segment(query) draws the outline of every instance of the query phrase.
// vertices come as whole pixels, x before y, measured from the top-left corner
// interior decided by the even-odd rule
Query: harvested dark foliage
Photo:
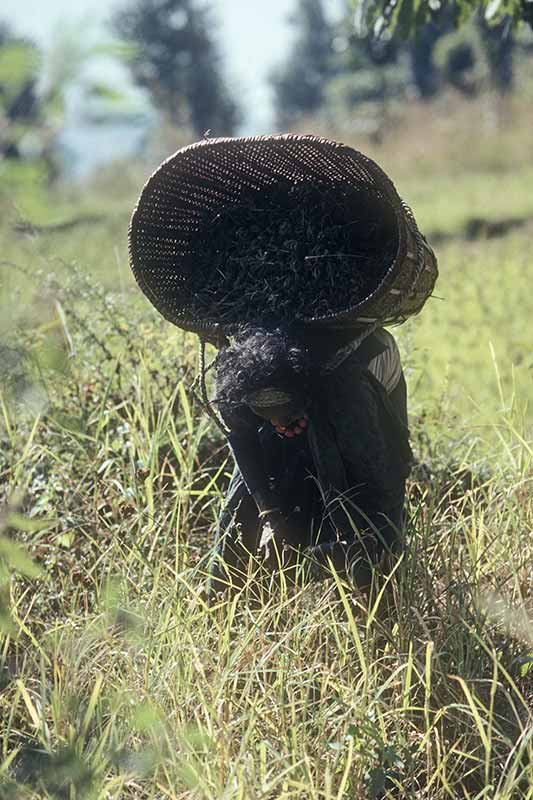
[[[194,299],[191,315],[223,323],[281,323],[337,314],[363,300],[375,290],[391,265],[397,250],[397,230],[393,209],[375,194],[341,185],[278,184],[270,192],[243,198],[240,203],[219,213],[206,229],[202,248],[197,255],[194,274]]]

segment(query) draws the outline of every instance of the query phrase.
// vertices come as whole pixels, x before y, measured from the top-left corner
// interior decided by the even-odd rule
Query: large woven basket
[[[418,229],[412,211],[401,199],[390,179],[376,163],[358,151],[337,142],[309,135],[285,134],[257,137],[208,139],[181,149],[162,164],[146,183],[132,216],[129,235],[130,260],[138,285],[162,315],[177,326],[210,338],[234,334],[237,324],[221,324],[214,313],[210,318],[198,318],[192,311],[192,278],[196,266],[195,259],[202,237],[209,236],[209,226],[216,214],[239,203],[241,197],[257,196],[258,200],[281,182],[353,187],[378,197],[392,208],[397,226],[397,251],[390,265],[367,296],[351,304],[349,297],[343,313],[305,318],[305,324],[317,327],[348,327],[398,323],[419,312],[432,291],[438,274],[436,256]]]

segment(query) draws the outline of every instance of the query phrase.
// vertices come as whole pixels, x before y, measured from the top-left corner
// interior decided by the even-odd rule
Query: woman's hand
[[[303,433],[308,425],[308,419],[304,416],[300,416],[290,422],[285,423],[275,419],[271,419],[271,423],[278,434],[287,438],[293,438]]]
[[[262,530],[259,545],[259,552],[265,564],[272,569],[277,568],[279,559],[276,553],[280,554],[284,545],[284,537],[286,521],[284,517],[279,510],[275,509],[261,514]]]
[[[275,509],[264,514],[262,518],[263,525],[261,537],[259,545],[259,552],[266,567],[273,571],[288,565],[293,551],[294,544],[287,519],[279,510]]]

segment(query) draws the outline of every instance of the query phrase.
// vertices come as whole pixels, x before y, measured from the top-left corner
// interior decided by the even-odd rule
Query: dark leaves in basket
[[[392,208],[376,194],[342,185],[301,183],[296,185],[278,184],[268,192],[242,197],[238,205],[226,208],[210,221],[196,255],[191,313],[205,320],[222,323],[285,323],[335,315],[365,300],[378,286],[393,262],[398,246],[397,224]]]

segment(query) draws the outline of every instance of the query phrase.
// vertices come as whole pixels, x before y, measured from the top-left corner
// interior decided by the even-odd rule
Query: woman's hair
[[[233,343],[221,350],[215,362],[216,392],[215,402],[222,413],[227,409],[245,405],[249,396],[259,390],[269,387],[279,388],[298,399],[308,397],[312,390],[314,375],[313,365],[307,348],[297,339],[281,328],[267,329],[247,326],[236,335]]]

